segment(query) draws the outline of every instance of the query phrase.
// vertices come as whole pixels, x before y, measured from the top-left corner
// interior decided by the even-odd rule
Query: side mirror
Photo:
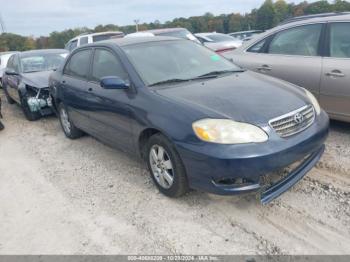
[[[5,74],[8,75],[19,75],[17,72],[12,69],[7,68],[5,71]]]
[[[122,79],[118,77],[112,76],[110,77],[105,77],[101,79],[100,84],[102,88],[107,89],[128,89],[130,86],[130,84],[126,82]]]

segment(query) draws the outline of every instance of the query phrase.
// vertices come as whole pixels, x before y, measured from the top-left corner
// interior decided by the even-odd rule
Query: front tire
[[[160,192],[169,197],[179,197],[183,195],[189,191],[188,182],[186,172],[183,163],[174,146],[168,139],[161,134],[154,134],[148,141],[146,145],[146,157],[149,170],[151,174],[153,180]]]
[[[14,104],[15,102],[10,96],[7,91],[7,87],[4,86],[4,85],[2,86],[7,102],[10,104]]]
[[[67,137],[71,139],[76,139],[81,137],[82,135],[83,137],[83,132],[75,126],[69,117],[69,115],[65,105],[62,103],[61,102],[58,106],[58,114],[61,125],[62,128],[66,136]]]

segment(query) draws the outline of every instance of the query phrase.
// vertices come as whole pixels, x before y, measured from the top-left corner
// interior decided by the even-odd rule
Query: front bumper
[[[261,202],[265,204],[273,200],[287,190],[301,179],[318,162],[324,151],[324,143],[328,134],[329,120],[327,115],[323,110],[310,127],[296,135],[286,138],[281,138],[271,130],[269,132],[269,141],[259,144],[225,145],[221,145],[206,143],[195,144],[181,143],[176,144],[177,148],[184,163],[191,188],[221,195],[231,195],[259,191],[261,192]],[[274,172],[302,160],[301,164],[287,175],[286,177],[267,189],[261,184],[261,177],[266,174]],[[241,183],[220,183],[220,181],[226,181],[232,179],[233,182],[237,180]]]

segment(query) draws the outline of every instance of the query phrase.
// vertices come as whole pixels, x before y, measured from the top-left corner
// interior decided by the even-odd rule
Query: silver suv
[[[288,20],[283,24],[272,29],[254,38],[250,41],[245,43],[242,47],[230,52],[224,53],[225,57],[230,58],[236,64],[242,67],[261,73],[279,78],[306,88],[310,91],[318,98],[321,105],[328,113],[331,118],[344,121],[350,122],[350,13],[334,13],[328,14],[298,17]]]

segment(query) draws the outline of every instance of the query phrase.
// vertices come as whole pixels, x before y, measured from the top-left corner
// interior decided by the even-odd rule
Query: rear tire
[[[29,107],[26,96],[25,96],[20,93],[19,94],[19,95],[21,103],[21,107],[24,114],[27,120],[31,121],[35,121],[41,118],[41,113],[39,112],[32,112]]]
[[[177,198],[183,195],[189,191],[188,181],[185,168],[179,155],[176,150],[174,146],[166,137],[161,134],[154,134],[148,141],[145,148],[147,164],[153,180],[160,192],[169,197]]]
[[[7,102],[10,104],[14,104],[15,102],[10,96],[7,91],[7,89],[3,84],[3,88],[2,86]]]
[[[84,133],[74,125],[74,124],[69,117],[69,115],[65,105],[62,103],[61,102],[58,106],[58,115],[61,125],[62,128],[66,136],[67,137],[71,139],[76,139],[82,137]]]

